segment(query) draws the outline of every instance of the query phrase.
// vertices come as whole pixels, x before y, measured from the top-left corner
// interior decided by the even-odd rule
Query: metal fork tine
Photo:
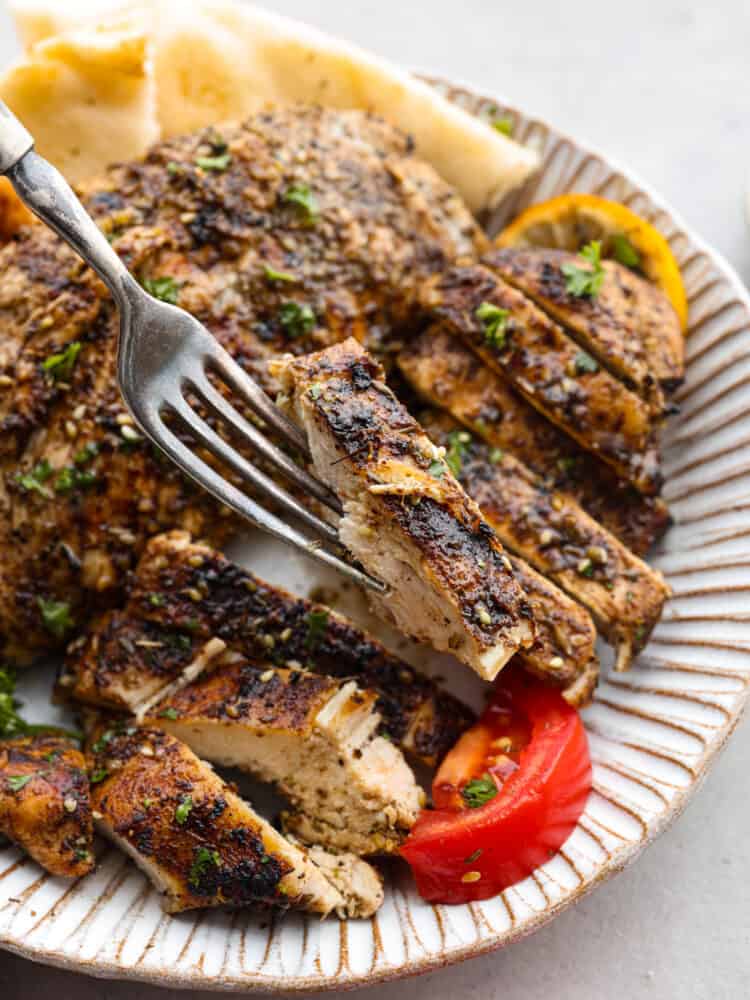
[[[199,442],[221,461],[225,463],[246,482],[267,496],[284,509],[299,518],[325,539],[338,545],[338,535],[336,529],[313,513],[292,497],[268,476],[249,462],[207,424],[182,396],[174,396],[166,402],[172,412],[176,413]]]
[[[262,507],[235,487],[185,446],[181,440],[157,417],[146,420],[141,418],[140,423],[144,431],[158,447],[192,479],[213,495],[219,501],[229,507],[256,527],[272,534],[282,541],[308,553],[314,559],[339,571],[354,582],[371,590],[382,593],[387,589],[384,584],[322,547],[319,542],[304,535]]]
[[[221,346],[218,342],[214,341],[210,355],[214,367],[226,382],[276,433],[290,444],[304,456],[309,458],[309,448],[304,432],[283,414],[263,390],[232,358]]]
[[[343,511],[338,498],[329,488],[298,465],[268,439],[216,390],[203,371],[200,378],[188,377],[190,386],[205,404],[232,429],[247,441],[253,449],[274,466],[293,483],[328,506],[331,510],[340,515]]]

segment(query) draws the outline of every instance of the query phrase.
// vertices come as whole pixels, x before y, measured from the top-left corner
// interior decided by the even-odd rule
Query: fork
[[[186,474],[221,502],[252,524],[330,566],[369,589],[384,593],[385,585],[325,546],[340,547],[336,528],[304,506],[223,438],[191,405],[185,390],[229,429],[231,435],[297,487],[341,516],[342,508],[334,493],[273,443],[215,388],[208,376],[212,374],[285,442],[305,459],[311,457],[305,435],[275,405],[255,381],[232,358],[204,326],[184,310],[153,298],[130,274],[58,170],[34,151],[33,137],[0,100],[0,174],[7,176],[21,200],[98,274],[108,288],[119,310],[120,328],[117,357],[118,384],[125,403],[141,432]],[[299,521],[310,533],[299,530],[265,509],[188,448],[163,418],[170,413],[204,449],[233,471],[239,479]]]

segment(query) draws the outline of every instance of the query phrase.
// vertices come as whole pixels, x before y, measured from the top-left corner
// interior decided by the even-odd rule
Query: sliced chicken
[[[88,778],[83,755],[69,739],[52,735],[32,735],[0,742],[0,833],[14,842],[51,874],[68,878],[82,877],[93,869],[95,861],[92,849],[93,830]]]
[[[500,454],[468,435],[469,441],[464,441],[460,479],[506,546],[577,601],[587,608],[602,636],[616,648],[616,669],[626,669],[647,641],[670,592],[661,575],[633,554],[566,495],[547,489],[524,465],[507,453]],[[444,417],[426,425],[434,440],[449,426]]]
[[[494,370],[503,374],[536,409],[615,470],[618,475],[649,496],[658,492],[661,482],[654,426],[648,404],[606,371],[537,306],[486,266],[454,267],[424,285],[422,296],[425,308],[461,338]]]
[[[333,853],[315,845],[304,847],[309,858],[325,875],[343,897],[345,910],[338,915],[358,919],[365,919],[377,912],[384,900],[383,880],[378,871],[373,866],[354,854],[345,852]]]
[[[373,607],[407,634],[440,650],[450,651],[489,681],[518,649],[529,645],[534,636],[530,605],[514,577],[511,566],[495,534],[454,478],[440,453],[384,383],[382,369],[352,338],[324,351],[298,359],[287,356],[272,364],[273,371],[282,383],[289,412],[306,431],[316,474],[340,496],[345,512],[338,527],[341,540],[362,565],[388,585],[390,593],[371,597]]]
[[[663,394],[672,392],[682,381],[684,374],[684,339],[678,318],[666,295],[656,286],[613,260],[602,261],[604,278],[596,297],[571,295],[567,290],[563,265],[589,267],[578,255],[563,250],[547,249],[508,249],[497,249],[483,259],[484,263],[507,281],[532,298],[551,316],[570,330],[574,338],[592,355],[646,399],[651,401],[657,411],[663,408]]]
[[[184,744],[160,730],[123,725],[101,730],[93,744],[92,799],[97,830],[130,855],[160,891],[164,910],[173,913],[200,907],[255,904],[298,908],[323,915],[346,908],[345,899],[301,848],[292,844],[265,821]]]
[[[641,494],[534,409],[502,374],[491,369],[461,340],[436,323],[409,342],[398,355],[398,367],[421,397],[449,412],[453,417],[492,446],[509,451],[548,484],[569,494],[590,514],[636,554],[643,556],[669,527],[670,519],[668,508],[660,497],[648,497]]]
[[[285,824],[307,842],[360,854],[395,852],[416,819],[424,797],[398,748],[377,733],[379,722],[374,693],[361,691],[353,681],[341,681],[309,673],[252,662],[233,654],[227,662],[158,704],[147,724],[159,726],[186,743],[198,756],[220,765],[239,768],[264,781],[272,782],[292,805]]]
[[[209,547],[192,541],[188,533],[177,531],[151,539],[135,571],[125,608],[104,614],[70,652],[58,686],[64,696],[90,704],[136,713],[157,701],[169,685],[181,686],[198,676],[227,648],[253,659],[268,659],[280,666],[300,666],[331,677],[355,678],[360,687],[376,693],[382,731],[399,747],[424,764],[434,766],[474,719],[471,710],[342,616],[321,605],[294,596],[254,576]]]

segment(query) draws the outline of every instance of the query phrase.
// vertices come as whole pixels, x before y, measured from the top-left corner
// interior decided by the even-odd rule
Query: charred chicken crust
[[[360,688],[376,693],[382,731],[409,755],[434,766],[475,718],[471,710],[340,615],[320,604],[296,597],[256,577],[205,544],[194,543],[186,532],[173,532],[150,540],[131,580],[129,597],[124,609],[105,614],[71,650],[57,688],[62,696],[118,710],[136,711],[184,676],[196,676],[214,661],[209,654],[231,650],[278,667],[298,667],[334,678],[355,678]]]
[[[70,878],[80,877],[91,871],[95,862],[92,846],[93,830],[88,778],[84,756],[69,739],[51,735],[33,735],[0,742],[0,832],[19,846],[52,875]]]
[[[315,471],[341,498],[345,512],[338,529],[342,541],[361,563],[391,588],[387,596],[369,595],[376,610],[408,634],[454,654],[486,679],[492,679],[517,649],[533,641],[531,610],[496,535],[455,479],[440,453],[384,382],[383,369],[352,339],[301,359],[287,357],[273,363],[273,371],[282,383],[289,411],[307,432]]]
[[[678,387],[684,377],[684,338],[677,315],[666,296],[659,288],[616,261],[602,261],[604,279],[596,296],[573,296],[567,289],[563,266],[569,264],[581,266],[580,257],[566,251],[551,249],[520,250],[507,248],[495,250],[483,258],[483,262],[511,284],[530,297],[551,316],[570,330],[573,337],[606,367],[651,403],[657,414],[664,409],[664,398]]]
[[[659,491],[661,480],[655,430],[648,404],[595,362],[551,319],[529,299],[487,267],[478,265],[452,268],[426,283],[421,294],[425,309],[463,339],[490,368],[506,376],[531,405],[642,492],[651,496]]]
[[[434,324],[411,340],[397,355],[399,368],[415,391],[424,399],[444,410],[492,447],[509,451],[549,486],[569,494],[596,520],[636,554],[644,556],[671,524],[668,508],[661,498],[644,496],[534,409],[502,374],[491,369],[460,339],[443,326]]]
[[[289,843],[183,744],[161,730],[120,724],[99,727],[91,741],[92,769],[92,801],[98,830],[127,852],[161,890],[164,910],[178,912],[196,907],[262,905],[303,908],[324,915],[344,905],[342,897],[300,849]]]

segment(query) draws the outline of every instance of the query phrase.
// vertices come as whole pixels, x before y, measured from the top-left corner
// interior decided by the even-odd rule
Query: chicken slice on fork
[[[681,382],[684,375],[684,338],[677,315],[665,294],[657,287],[618,262],[606,260],[601,263],[604,277],[596,296],[574,296],[567,289],[564,267],[589,267],[579,256],[563,250],[549,249],[508,249],[495,250],[483,258],[483,263],[532,299],[551,316],[570,330],[573,337],[592,355],[652,404],[657,414],[664,409],[664,394],[670,394]]]
[[[338,530],[342,542],[366,569],[389,586],[388,596],[370,594],[373,608],[407,634],[440,650],[452,652],[485,679],[491,680],[514,653],[534,641],[532,611],[496,535],[456,481],[438,450],[383,381],[383,370],[353,338],[325,350],[299,359],[287,355],[271,365],[285,392],[280,402],[306,431],[315,472],[340,498],[344,511]]]
[[[189,533],[176,531],[151,539],[133,575],[125,605],[100,617],[70,651],[57,688],[62,697],[136,714],[165,695],[170,685],[179,686],[199,676],[227,648],[252,659],[271,660],[276,666],[301,667],[318,674],[356,680],[359,687],[377,694],[376,708],[381,718],[380,731],[412,758],[433,767],[475,718],[469,708],[344,617],[321,604],[299,598],[255,576],[207,545],[192,541]]]
[[[613,468],[618,475],[649,496],[659,492],[661,478],[653,417],[646,402],[607,372],[532,301],[488,268],[479,265],[452,268],[425,284],[421,298],[426,310],[460,337],[494,370],[506,376],[527,401],[584,447]]]
[[[80,877],[91,871],[94,866],[92,846],[93,831],[88,779],[83,755],[68,738],[42,734],[20,737],[0,742],[0,833],[18,845],[51,874],[68,878]]]
[[[422,398],[444,410],[492,447],[508,451],[548,484],[571,495],[582,507],[637,555],[643,556],[669,527],[670,519],[668,508],[661,498],[644,496],[532,407],[502,374],[492,369],[460,339],[443,326],[436,323],[411,340],[398,355],[398,366],[411,386]]]

